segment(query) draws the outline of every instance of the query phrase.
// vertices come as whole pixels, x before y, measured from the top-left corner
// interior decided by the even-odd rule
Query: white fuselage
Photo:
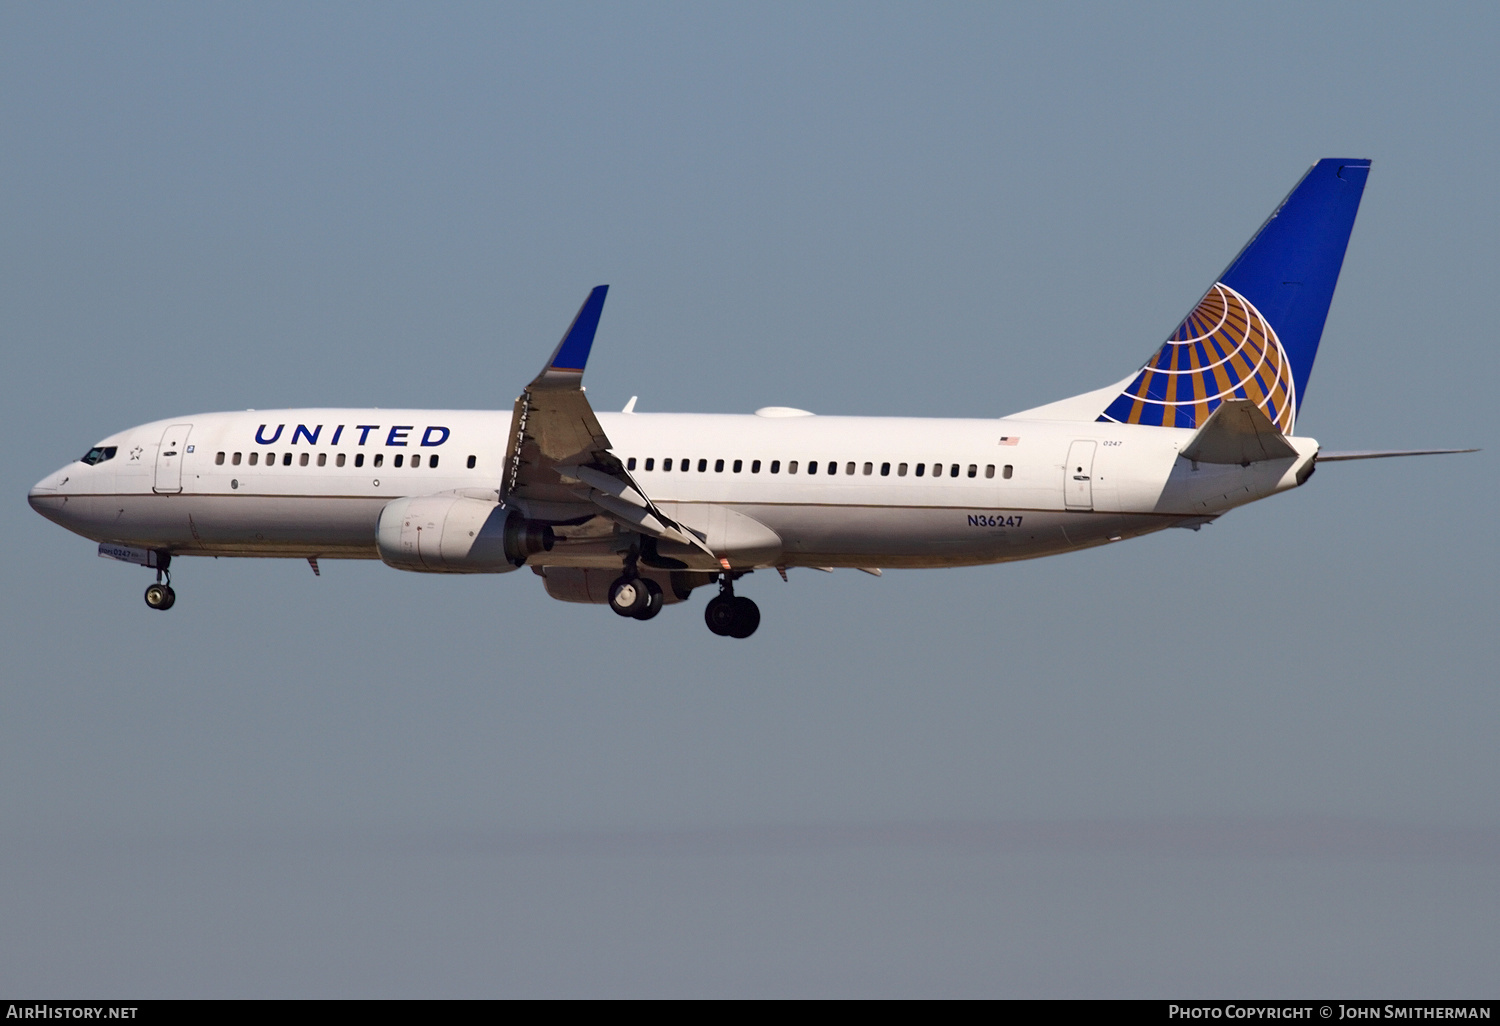
[[[1193,431],[1112,423],[1043,420],[601,413],[597,417],[640,489],[667,514],[690,526],[713,510],[732,510],[773,531],[780,547],[756,556],[755,566],[940,567],[991,563],[1057,553],[1196,522],[1301,483],[1310,471],[1318,443],[1294,437],[1298,457],[1241,465],[1193,464],[1178,455]],[[455,492],[493,500],[504,476],[510,411],[301,409],[207,414],[158,421],[118,433],[100,443],[116,453],[98,464],[71,463],[36,484],[30,501],[44,516],[85,537],[181,555],[377,558],[376,527],[383,506],[401,497]],[[581,541],[531,559],[556,566],[619,566],[617,553]]]

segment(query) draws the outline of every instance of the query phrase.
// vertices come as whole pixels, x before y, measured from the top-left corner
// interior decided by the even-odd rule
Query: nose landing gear
[[[709,601],[705,609],[705,621],[709,630],[716,635],[743,639],[752,635],[758,627],[760,620],[760,612],[757,606],[750,598],[735,596],[731,577],[726,573],[721,579],[720,594]]]
[[[144,599],[150,609],[162,611],[170,609],[176,602],[175,592],[171,586],[168,568],[171,556],[160,553],[157,568],[157,580],[145,590]]]
[[[175,592],[170,585],[161,583],[152,583],[145,591],[144,598],[147,605],[153,609],[163,611],[171,608],[175,602]]]

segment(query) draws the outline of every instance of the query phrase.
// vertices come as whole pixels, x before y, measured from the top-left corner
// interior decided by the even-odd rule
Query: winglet
[[[543,370],[529,387],[578,387],[590,353],[609,285],[601,285],[594,288],[584,302]]]

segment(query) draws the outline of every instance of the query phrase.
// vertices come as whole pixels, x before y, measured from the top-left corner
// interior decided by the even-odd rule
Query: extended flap
[[[663,502],[658,504],[666,516],[672,517],[685,528],[703,537],[715,557],[730,559],[735,566],[743,566],[768,564],[780,557],[783,547],[782,539],[776,532],[753,518],[722,505],[714,504]]]
[[[1257,405],[1249,399],[1224,400],[1212,413],[1181,453],[1181,457],[1200,463],[1247,465],[1256,462],[1298,457],[1297,451]]]

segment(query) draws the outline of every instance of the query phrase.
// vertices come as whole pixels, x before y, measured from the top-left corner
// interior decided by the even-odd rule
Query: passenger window
[[[666,458],[663,460],[662,467],[663,471],[671,471],[673,468],[673,458]]]
[[[836,461],[829,461],[826,465],[826,470],[829,475],[836,475],[838,470],[838,465]]]
[[[1013,465],[1005,465],[1002,472],[1003,479],[1011,479],[1013,474]],[[992,477],[992,473],[987,475]]]
[[[438,466],[439,454],[432,454],[429,458],[428,463],[429,467],[434,469]]]
[[[300,454],[299,465],[304,467],[308,465],[310,457],[309,453],[303,452],[305,453]]]
[[[647,471],[653,471],[655,462],[654,458],[647,458],[644,462],[644,469]]]
[[[761,460],[754,460],[751,464],[751,474],[758,474],[761,469]]]
[[[393,466],[399,468],[403,466],[404,454],[395,454],[393,461]],[[379,463],[379,457],[377,457],[377,466]]]
[[[845,473],[851,475],[855,474],[856,469],[856,465],[853,461],[846,464]]]
[[[636,469],[636,457],[629,457],[627,460],[626,469],[632,471]]]
[[[707,468],[707,459],[699,459],[698,464],[698,473],[706,472]]]
[[[378,453],[374,455],[372,463],[373,466],[379,468],[383,463],[383,453]]]
[[[743,464],[742,460],[736,459],[732,465],[732,473],[740,473],[742,470]]]
[[[283,466],[289,466],[292,464],[293,454],[290,452],[286,452],[283,457]]]
[[[949,476],[954,477],[958,477],[960,473],[960,467],[957,463],[950,466],[950,472]]]
[[[412,468],[419,468],[421,464],[421,454],[413,454],[411,458],[411,464]]]
[[[477,461],[476,455],[469,455],[467,459],[467,469],[475,469]],[[357,465],[359,465],[357,461]]]
[[[248,460],[248,464],[252,466],[257,465],[258,457],[259,454],[255,452],[250,452]]]
[[[363,466],[365,457],[363,453],[356,453],[354,461],[354,466],[358,468]]]
[[[335,465],[340,468],[345,466],[346,456],[343,452],[336,455],[335,461]]]
[[[977,475],[977,465],[971,465],[968,466],[967,476],[974,479]]]
[[[798,461],[789,461],[787,467],[787,472],[790,474],[796,474],[798,467]]]
[[[933,465],[933,477],[939,477],[943,476],[943,466],[940,462]]]
[[[810,475],[815,475],[818,469],[818,465],[817,461],[809,461],[807,465],[807,473]]]
[[[902,463],[898,465],[897,472],[897,477],[902,477],[906,476],[908,467],[907,463]]]
[[[924,476],[925,468],[925,463],[918,463],[915,468],[915,476],[920,477]]]
[[[714,469],[716,473],[723,473],[725,462],[722,458],[715,461]]]
[[[223,465],[225,461],[226,455],[223,451],[216,453],[215,465]]]
[[[770,473],[775,474],[779,474],[781,465],[779,460],[775,461],[772,461],[770,465]]]
[[[873,472],[873,463],[869,462],[865,462],[863,468],[863,474],[866,476],[870,476]]]
[[[242,453],[236,452],[231,455],[231,465],[237,466],[241,464]]]

